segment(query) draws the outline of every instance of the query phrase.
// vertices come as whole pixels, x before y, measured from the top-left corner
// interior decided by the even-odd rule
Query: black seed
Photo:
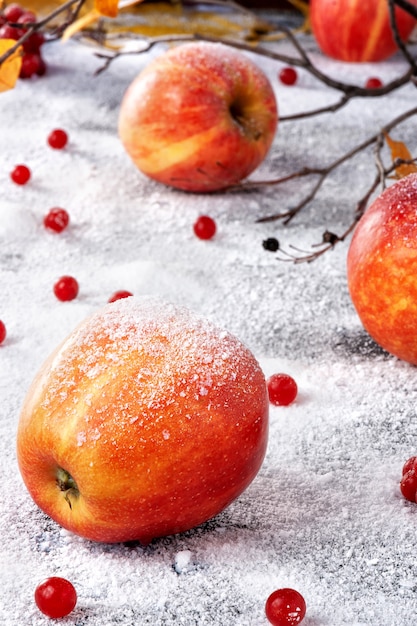
[[[276,252],[279,248],[279,243],[277,239],[272,237],[263,241],[263,245],[262,243],[264,249],[272,252]]]

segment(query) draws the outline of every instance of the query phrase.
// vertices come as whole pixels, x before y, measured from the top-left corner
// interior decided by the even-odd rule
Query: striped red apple
[[[348,285],[352,300],[363,326],[377,343],[387,351],[401,359],[417,366],[417,210],[417,174],[410,174],[385,190],[368,209],[357,225],[349,249],[347,263]]]
[[[393,55],[398,49],[391,27],[388,4],[388,0],[310,0],[310,12],[311,28],[319,46],[326,55],[342,61],[351,62],[370,62],[381,61]],[[403,41],[407,40],[417,21],[408,13],[402,9],[395,7],[395,13],[397,25],[400,36]],[[417,6],[417,0],[409,0],[412,5]]]
[[[137,167],[150,178],[175,188],[195,192],[209,192],[219,190],[238,183],[256,169],[267,155],[274,138],[278,121],[277,104],[273,89],[267,76],[250,58],[239,51],[219,43],[196,42],[181,45],[161,54],[140,73],[126,91],[121,105],[119,119],[119,134],[123,145]]]
[[[109,542],[138,540],[145,544],[154,538],[191,529],[216,515],[238,497],[255,477],[263,461],[268,437],[268,399],[265,378],[254,356],[237,338],[184,308],[157,300],[131,296],[108,304],[80,325],[44,364],[28,392],[20,417],[17,436],[17,457],[23,479],[31,496],[40,508],[63,527],[90,540]]]

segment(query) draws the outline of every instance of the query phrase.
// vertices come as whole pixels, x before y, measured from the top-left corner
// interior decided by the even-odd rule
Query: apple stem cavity
[[[261,138],[262,134],[256,123],[246,114],[243,106],[237,101],[230,103],[229,111],[232,118],[239,127],[247,137],[251,138],[256,141]]]
[[[70,496],[77,498],[79,495],[79,491],[76,483],[72,476],[67,471],[60,467],[59,467],[57,471],[56,478],[56,483],[60,491],[64,492],[66,500],[71,510],[72,506]]]

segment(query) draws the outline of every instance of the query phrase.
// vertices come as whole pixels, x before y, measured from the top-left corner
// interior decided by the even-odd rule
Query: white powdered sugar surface
[[[102,63],[91,48],[72,42],[49,44],[44,51],[49,72],[43,79],[20,81],[15,90],[0,94],[0,245],[0,318],[7,325],[7,339],[0,347],[0,469],[1,473],[0,624],[42,626],[53,623],[39,612],[32,597],[37,583],[54,574],[71,580],[78,591],[78,607],[60,623],[75,626],[267,626],[263,608],[269,593],[280,587],[294,587],[306,598],[305,626],[412,626],[415,622],[417,583],[416,546],[417,506],[403,500],[399,491],[402,464],[417,452],[416,369],[386,354],[364,333],[350,300],[346,280],[347,241],[311,264],[285,262],[261,246],[266,237],[276,236],[287,251],[311,249],[326,229],[340,234],[349,224],[356,204],[376,176],[372,148],[347,162],[330,176],[310,206],[287,226],[258,219],[294,206],[312,187],[306,177],[260,191],[195,195],[179,192],[150,181],[135,169],[116,135],[120,99],[137,72],[164,49],[158,46],[147,54],[120,58],[98,77],[93,74]],[[36,507],[27,492],[18,470],[15,445],[19,413],[30,384],[44,361],[86,317],[95,314],[118,288],[184,306],[239,338],[255,356],[266,375],[283,371],[296,378],[300,394],[290,407],[271,407],[269,444],[264,464],[252,484],[229,508],[206,524],[182,534],[155,540],[148,545],[91,543],[60,528]],[[336,113],[280,124],[271,153],[254,177],[283,176],[305,166],[318,167],[328,164],[376,132],[393,118],[415,105],[416,89],[410,85],[382,98],[356,99]],[[257,60],[273,84],[282,116],[338,101],[339,95],[302,70],[297,85],[284,88],[276,77],[281,65],[265,58]],[[322,70],[342,80],[361,85],[370,74],[386,81],[402,74],[406,66],[399,55],[379,65],[346,65],[322,58],[307,37],[305,43]],[[71,220],[68,229],[59,235],[45,231],[42,218],[54,205],[67,208]],[[74,276],[80,284],[79,296],[71,302],[59,302],[51,290],[56,279],[66,274]],[[211,242],[196,239],[191,226],[201,213],[215,218],[218,232]],[[65,128],[71,140],[63,151],[49,149],[45,139],[53,128]],[[416,153],[415,118],[391,133]],[[32,180],[22,188],[10,182],[9,173],[18,162],[32,169]]]

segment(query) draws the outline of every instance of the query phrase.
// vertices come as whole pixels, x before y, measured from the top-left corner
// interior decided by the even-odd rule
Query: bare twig
[[[401,165],[416,163],[417,159],[407,160],[397,159],[390,167],[379,170],[374,180],[364,195],[357,203],[353,218],[350,224],[340,236],[325,230],[323,234],[323,238],[321,243],[312,245],[312,250],[308,251],[304,251],[294,246],[290,246],[290,249],[303,254],[299,255],[293,254],[280,247],[279,250],[286,258],[278,257],[280,261],[291,261],[297,264],[304,263],[310,263],[334,248],[336,244],[345,241],[349,235],[353,232],[360,219],[364,213],[371,197],[383,180],[385,180]]]
[[[163,43],[173,43],[201,40],[212,42],[218,42],[243,51],[265,57],[284,64],[303,68],[327,86],[343,93],[339,101],[320,108],[280,117],[281,123],[337,111],[354,98],[375,98],[386,95],[409,83],[414,73],[414,67],[408,68],[403,75],[378,88],[368,88],[340,81],[328,76],[317,68],[310,59],[292,32],[283,26],[278,28],[289,39],[296,49],[298,56],[291,56],[277,52],[269,48],[259,45],[255,47],[244,42],[234,40],[222,39],[199,35],[191,35],[165,36],[140,40],[141,46],[137,51],[119,51],[111,54],[103,53],[96,53],[97,57],[105,60],[104,64],[95,71],[99,74],[108,68],[113,61],[125,55],[146,53],[155,45]]]
[[[276,186],[297,178],[301,178],[309,176],[319,176],[318,180],[314,185],[312,189],[297,206],[283,212],[263,217],[256,221],[261,222],[268,222],[280,220],[287,224],[303,209],[313,200],[327,177],[341,165],[363,151],[375,144],[378,146],[380,142],[384,140],[384,136],[401,123],[417,114],[417,106],[398,116],[385,125],[384,128],[338,158],[328,165],[321,168],[313,168],[305,167],[298,171],[283,177],[266,181],[246,181],[229,189],[232,190],[239,190],[272,185]]]
[[[403,9],[409,13],[411,15],[417,19],[417,7],[409,2],[408,0],[394,0],[394,2],[398,7]]]
[[[42,29],[49,23],[61,14],[69,11],[70,13],[66,22],[60,27],[61,31],[70,23],[75,19],[86,0],[69,0],[50,13],[44,18],[32,24],[16,24],[15,26],[21,29],[24,28],[25,32],[16,42],[13,46],[8,49],[3,55],[0,55],[0,65],[14,54],[20,47],[34,32]],[[73,6],[76,7],[71,11],[70,11]]]
[[[396,43],[399,49],[409,64],[413,74],[417,73],[417,65],[415,60],[408,50],[406,45],[400,36],[397,25],[396,17],[395,4],[395,0],[388,0],[388,4],[391,27],[392,32]]]

